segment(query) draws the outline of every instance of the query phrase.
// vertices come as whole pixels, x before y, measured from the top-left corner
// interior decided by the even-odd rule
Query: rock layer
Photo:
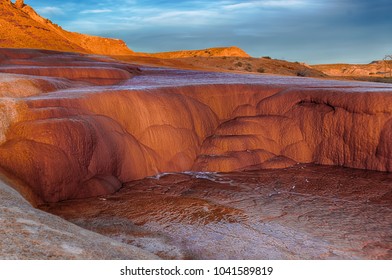
[[[46,55],[36,51],[4,50],[0,55],[3,62],[0,72],[13,72],[12,77],[28,81],[39,80],[32,88],[42,87],[38,93],[18,94],[18,98],[10,98],[12,92],[18,92],[17,85],[7,83],[11,74],[1,74],[0,88],[6,88],[0,93],[1,99],[0,166],[22,180],[44,201],[51,202],[107,194],[118,190],[122,183],[165,172],[200,171],[229,171],[260,168],[282,168],[298,163],[315,163],[392,172],[391,140],[392,128],[392,86],[371,83],[345,82],[288,77],[253,75],[241,75],[148,68],[142,68],[141,74],[137,68],[98,58],[74,55],[70,60],[68,54],[50,53]],[[49,67],[56,63],[65,64],[54,71]]]

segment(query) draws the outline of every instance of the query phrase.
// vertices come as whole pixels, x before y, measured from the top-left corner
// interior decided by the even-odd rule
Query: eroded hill
[[[52,50],[65,51],[100,54],[132,54],[133,52],[126,45],[123,41],[116,39],[112,39],[93,36],[67,31],[36,13],[33,8],[27,5],[22,1],[18,1],[14,4],[9,0],[0,0],[0,47],[13,48],[31,48]]]

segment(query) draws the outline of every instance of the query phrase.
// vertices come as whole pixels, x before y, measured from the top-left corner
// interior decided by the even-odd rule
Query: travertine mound
[[[67,51],[90,53],[112,55],[116,55],[120,54],[124,55],[134,53],[126,45],[123,41],[116,39],[111,39],[65,31],[59,26],[44,18],[37,14],[34,9],[24,3],[24,1],[18,1],[14,4],[9,0],[4,0],[0,2],[0,47],[23,48],[34,48]]]
[[[64,68],[60,67],[53,77],[39,77],[26,75],[12,76],[30,80],[35,78],[50,81],[50,86],[56,88],[52,92],[48,92],[46,81],[39,96],[28,94],[20,98],[10,98],[11,93],[0,93],[1,98],[0,165],[29,186],[37,197],[49,202],[100,195],[115,192],[125,182],[164,172],[177,172],[189,170],[204,171],[228,171],[258,168],[282,168],[298,163],[314,163],[384,171],[392,171],[391,137],[392,133],[392,86],[371,83],[345,82],[288,77],[227,74],[147,68],[142,69],[142,74],[129,79],[125,75],[120,85],[108,86],[105,80],[95,79],[92,83],[81,82],[66,71],[61,84],[58,79]],[[40,64],[31,74],[52,75],[47,69],[51,62],[50,56],[32,58],[37,51],[14,51],[20,69],[28,69],[23,63],[23,56],[28,57],[28,64],[38,60]],[[107,69],[109,80],[126,66],[113,63],[109,69],[110,62],[94,60],[90,57],[84,57],[84,63]],[[18,68],[9,58],[10,54],[2,54],[8,65],[0,69]],[[61,63],[62,56],[58,53],[54,60]],[[17,92],[8,81],[7,88]],[[64,64],[70,63],[65,53]]]
[[[110,59],[102,57],[77,54],[73,53],[62,53],[54,51],[38,50],[20,50],[16,51],[12,49],[0,49],[0,64],[1,62],[0,72],[4,73],[30,75],[31,76],[42,76],[42,81],[47,77],[53,82],[56,80],[66,84],[68,80],[75,81],[83,81],[89,83],[100,85],[113,85],[129,79],[141,72],[136,66],[132,66],[128,64],[119,63]],[[41,81],[37,77],[31,78],[24,76],[19,76],[20,79]],[[42,86],[44,92],[50,91]],[[9,87],[9,90],[15,90],[15,87]]]

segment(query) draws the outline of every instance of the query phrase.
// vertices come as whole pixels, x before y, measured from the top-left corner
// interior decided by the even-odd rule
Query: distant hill
[[[317,70],[321,71],[330,76],[347,77],[382,77],[386,75],[389,76],[390,71],[391,67],[386,65],[384,61],[374,61],[368,64],[331,64],[313,65],[312,67]],[[389,61],[389,65],[392,63]]]
[[[199,50],[187,50],[168,52],[154,53],[145,55],[158,58],[170,59],[177,58],[200,57],[250,57],[246,52],[239,48],[234,46],[229,47],[225,47],[211,48]]]
[[[312,77],[327,77],[326,74],[303,63],[295,62],[291,62],[283,60],[272,59],[268,57],[259,58],[247,57],[231,57],[227,56],[219,57],[204,57],[200,56],[196,57],[172,58],[168,59],[146,56],[142,56],[138,55],[122,56],[112,56],[117,59],[128,62],[137,63],[154,66],[160,66],[193,70],[199,70],[221,72],[246,73],[269,74],[274,74],[291,76]]]
[[[22,1],[18,0],[15,4],[8,0],[0,0],[0,47],[11,48],[30,48],[89,53],[108,55],[129,54],[134,53],[126,45],[123,41],[115,39],[111,39],[81,34],[67,31],[36,13],[33,8],[27,5]]]

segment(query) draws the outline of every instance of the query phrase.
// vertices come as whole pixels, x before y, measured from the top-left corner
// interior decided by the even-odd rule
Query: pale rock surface
[[[15,259],[19,260],[26,259],[97,259],[157,259],[157,256],[135,247],[81,228],[56,216],[47,213],[34,208],[16,191],[0,179],[0,259]]]

